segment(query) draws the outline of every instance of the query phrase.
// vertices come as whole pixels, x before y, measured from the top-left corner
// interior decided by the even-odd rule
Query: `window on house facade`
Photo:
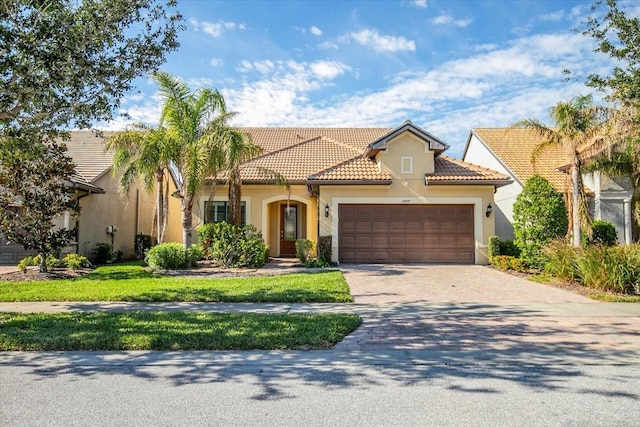
[[[228,202],[224,201],[214,201],[210,202],[208,200],[205,204],[205,223],[215,223],[220,222],[227,221],[228,215]],[[242,201],[241,204],[241,223],[244,224],[246,223],[246,202]]]
[[[412,174],[413,172],[413,157],[401,157],[401,173],[404,174]]]

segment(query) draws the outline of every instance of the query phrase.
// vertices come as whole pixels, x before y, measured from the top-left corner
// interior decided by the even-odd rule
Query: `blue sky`
[[[591,1],[547,0],[439,1],[435,0],[363,1],[236,1],[178,0],[177,9],[184,15],[186,30],[180,34],[181,48],[169,55],[162,69],[183,79],[192,87],[212,87],[222,91],[230,110],[238,112],[234,125],[246,126],[397,127],[407,119],[450,144],[449,155],[460,157],[470,129],[476,127],[502,127],[524,118],[536,118],[548,122],[548,109],[557,102],[594,91],[583,84],[589,73],[607,73],[612,66],[607,57],[593,53],[594,41],[574,31],[590,12]],[[137,79],[137,90],[123,99],[120,112],[129,114],[131,120],[120,117],[101,128],[121,129],[130,121],[157,124],[160,107],[155,85],[148,78]],[[640,2],[622,3],[632,15],[640,15]],[[574,74],[570,81],[566,81],[563,69],[571,69]]]

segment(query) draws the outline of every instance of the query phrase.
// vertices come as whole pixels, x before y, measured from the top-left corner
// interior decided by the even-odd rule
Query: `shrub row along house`
[[[320,236],[331,236],[332,262],[406,262],[487,263],[487,238],[495,233],[493,209],[495,190],[513,182],[506,174],[446,156],[448,144],[408,121],[396,128],[243,128],[263,150],[263,154],[241,165],[243,222],[254,225],[261,231],[272,256],[289,256],[295,254],[295,240],[304,238],[317,242]],[[103,140],[90,133],[75,132],[67,146],[77,165],[77,173],[97,189],[78,198],[82,208],[74,250],[86,256],[97,243],[113,241],[114,249],[124,251],[125,257],[132,254],[135,233],[150,233],[153,227],[154,196],[133,187],[125,196],[118,193],[118,180],[111,175],[112,158],[103,149]],[[212,177],[203,188],[194,211],[194,225],[225,220],[228,208],[227,189],[223,182]],[[181,228],[178,201],[170,197],[166,241],[181,241]],[[269,170],[286,179],[288,189],[276,184],[268,175]]]

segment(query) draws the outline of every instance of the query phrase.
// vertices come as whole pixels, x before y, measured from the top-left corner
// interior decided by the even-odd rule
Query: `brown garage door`
[[[340,205],[339,207],[339,261],[344,262],[356,262],[375,263],[398,262],[474,263],[474,234],[473,205]]]

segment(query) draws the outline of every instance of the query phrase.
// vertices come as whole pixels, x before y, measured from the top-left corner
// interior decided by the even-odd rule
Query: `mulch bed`
[[[70,279],[84,276],[91,272],[91,269],[80,269],[75,271],[66,269],[54,269],[45,273],[40,272],[37,267],[29,267],[25,273],[19,271],[0,274],[0,281],[20,282],[41,281],[45,281],[63,279]]]
[[[544,285],[551,286],[560,289],[568,291],[573,293],[587,297],[590,294],[594,292],[594,290],[582,285],[577,284],[558,281],[548,282],[537,282],[531,281],[534,283],[538,283]],[[488,267],[522,278],[526,280],[530,278],[536,274],[519,272],[512,270],[501,270],[489,265]]]

